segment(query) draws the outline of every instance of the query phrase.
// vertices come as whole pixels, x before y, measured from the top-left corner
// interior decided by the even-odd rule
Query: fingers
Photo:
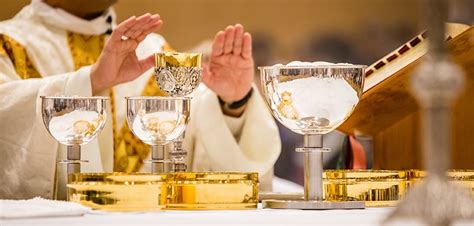
[[[240,24],[236,24],[235,27],[235,34],[233,50],[233,54],[236,55],[240,55],[242,51],[242,44],[243,30],[243,26]]]
[[[243,36],[242,53],[242,57],[248,59],[252,57],[252,40],[251,35],[247,32],[245,32]]]
[[[121,39],[124,34],[127,30],[135,25],[137,21],[137,18],[134,16],[132,16],[118,25],[114,30],[111,35],[110,40],[113,41],[121,41]]]
[[[252,42],[250,34],[247,32],[244,33],[244,28],[241,24],[237,24],[233,26],[228,26],[224,31],[220,31],[215,35],[212,51],[212,56],[219,56],[225,54],[232,54],[237,56],[241,56],[245,58],[251,58],[252,54]]]
[[[159,15],[155,14],[155,15],[146,14],[136,19],[137,23],[124,35],[132,39],[138,40],[139,38],[140,37],[145,36],[154,31],[162,24],[162,22]]]
[[[219,56],[223,54],[224,52],[224,48],[225,32],[221,31],[219,31],[216,35],[214,39],[213,45],[212,47],[212,51],[211,55],[214,56]]]
[[[137,18],[136,23],[136,24],[127,30],[123,35],[129,38],[135,39],[141,32],[142,27],[148,24],[148,23],[151,19],[151,15],[148,13]]]
[[[140,42],[144,40],[148,34],[152,33],[159,29],[162,26],[163,22],[161,19],[155,22],[150,23],[146,26],[145,26],[141,32],[136,38],[137,41]]]
[[[133,39],[138,41],[142,41],[146,36],[157,29],[161,26],[162,22],[158,14],[152,15],[148,13],[138,17],[138,18],[134,16],[119,24],[112,34],[110,39],[114,41],[122,41],[123,35],[129,39]]]
[[[233,26],[229,26],[225,29],[225,33],[224,50],[224,54],[232,53],[234,41],[235,33],[235,29]]]
[[[141,72],[140,74],[144,73],[146,71],[154,66],[155,62],[155,58],[153,54],[146,58],[139,61],[139,65],[140,65]]]

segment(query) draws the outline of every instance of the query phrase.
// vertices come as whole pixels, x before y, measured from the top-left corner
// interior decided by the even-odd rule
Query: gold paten
[[[142,173],[79,173],[75,174],[70,174],[68,180],[68,200],[82,204],[96,209],[110,211],[148,211],[159,210],[165,207],[165,203],[161,194],[166,192],[164,185],[165,175]]]
[[[448,181],[450,181],[468,189],[474,199],[474,170],[449,170],[446,174],[447,178],[448,176]],[[410,179],[409,181],[411,186],[416,185],[420,182],[427,176],[427,173],[423,171],[419,170],[408,170]]]
[[[181,210],[222,209],[257,209],[258,197],[258,173],[245,173],[211,172],[197,173],[189,172],[187,173],[171,173],[167,175],[140,173],[129,174],[121,173],[89,173],[71,174],[69,178],[68,191],[69,200],[97,209],[111,211],[141,211],[167,209]],[[415,170],[398,171],[384,170],[326,170],[323,175],[324,190],[325,198],[329,201],[339,201],[364,200],[366,207],[378,207],[395,206],[405,195],[407,191],[420,183],[426,175],[425,171]],[[474,198],[474,170],[451,170],[446,174],[450,180],[468,188]],[[264,195],[273,199],[279,199],[288,194],[269,193]],[[302,199],[302,194],[291,194],[292,199]]]
[[[360,200],[365,201],[367,207],[377,207],[394,206],[405,196],[406,192],[419,184],[426,176],[426,172],[421,170],[407,170],[401,171],[379,170],[326,170],[323,176],[324,190],[326,199],[330,201],[349,200]],[[448,180],[467,188],[474,198],[474,170],[449,170],[447,173]]]
[[[186,173],[181,173],[158,174],[140,173],[81,173],[69,175],[68,194],[69,201],[77,202],[95,209],[110,211],[145,211],[165,209],[185,210],[216,209],[256,209],[258,202],[258,173],[220,172]]]
[[[326,170],[323,175],[324,192],[326,200],[331,201],[365,201],[366,207],[376,207],[395,206],[398,201],[406,194],[408,175],[406,171],[376,170]]]
[[[166,209],[194,210],[201,209],[205,210],[216,209],[253,209],[257,208],[258,200],[258,173],[241,173],[237,172],[233,173],[225,172],[226,173],[215,172],[191,173],[170,173],[167,177],[167,200]]]
[[[474,170],[451,170],[449,171],[448,172],[448,178],[461,186],[466,187],[470,192],[472,197],[474,198]]]
[[[163,52],[161,53],[155,53],[155,67],[196,67],[200,68],[201,66],[201,60],[202,54],[194,53],[189,53],[167,52]]]
[[[366,207],[383,207],[396,206],[399,201],[405,196],[406,192],[422,183],[423,178],[426,177],[426,172],[419,170],[403,170],[399,171],[391,170],[325,170],[323,176],[324,198],[329,201],[365,201]],[[454,183],[468,188],[474,198],[474,170],[448,170],[447,175],[448,179]],[[303,193],[261,193],[259,197],[263,200],[265,199],[290,200],[303,200]]]

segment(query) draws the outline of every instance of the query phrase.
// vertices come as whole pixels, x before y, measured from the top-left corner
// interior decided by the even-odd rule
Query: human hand
[[[139,60],[135,52],[140,42],[144,40],[146,36],[160,28],[163,22],[158,14],[145,14],[137,18],[133,16],[118,25],[114,30],[101,53],[100,57],[92,67],[91,72],[91,83],[93,95],[119,84],[131,81],[135,79],[149,69],[154,66],[154,56],[152,55],[144,59]]]
[[[254,62],[252,56],[252,42],[250,33],[244,32],[243,25],[237,24],[233,26],[229,26],[223,31],[219,31],[215,36],[209,63],[203,70],[203,82],[212,90],[224,101],[228,103],[240,100],[245,97],[251,88],[254,76]]]

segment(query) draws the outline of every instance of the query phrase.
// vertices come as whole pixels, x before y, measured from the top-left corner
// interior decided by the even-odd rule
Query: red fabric
[[[349,138],[350,143],[352,152],[352,163],[353,169],[365,169],[367,168],[366,159],[366,155],[362,145],[361,144],[355,137],[351,135]]]

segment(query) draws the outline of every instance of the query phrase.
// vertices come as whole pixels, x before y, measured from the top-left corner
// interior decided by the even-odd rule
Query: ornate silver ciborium
[[[127,97],[127,122],[132,132],[141,140],[145,143],[151,146],[152,150],[151,155],[151,160],[147,160],[152,164],[152,172],[156,173],[167,172],[170,161],[167,157],[165,151],[165,145],[179,138],[184,132],[189,120],[190,112],[190,98],[184,97]],[[173,168],[181,168],[185,166],[185,161],[184,156],[172,156]]]
[[[107,112],[106,108],[108,97],[83,97],[41,96],[42,115],[44,124],[51,136],[60,143],[67,146],[67,159],[59,162],[66,164],[66,169],[67,175],[80,172],[81,168],[80,164],[88,160],[81,160],[81,146],[90,142],[98,135],[105,125]],[[66,190],[66,182],[60,183],[55,195],[56,196]]]
[[[198,53],[163,52],[163,53],[155,53],[155,64],[156,80],[161,90],[173,97],[183,97],[192,93],[200,84],[202,76],[201,62],[202,54]]]
[[[171,97],[184,97],[192,93],[200,84],[202,76],[201,62],[202,54],[198,53],[163,52],[163,53],[155,53],[155,63],[156,81],[161,90]],[[169,151],[170,163],[174,172],[185,171],[187,167],[184,161],[187,153],[182,147],[182,142],[184,138],[184,132],[182,135],[177,137],[174,141],[173,149]]]
[[[322,176],[323,172],[323,153],[330,150],[323,145],[323,135],[334,130],[348,118],[356,106],[363,91],[365,74],[364,70],[365,66],[345,64],[312,63],[293,62],[287,65],[280,65],[259,67],[265,99],[275,118],[286,127],[296,133],[304,135],[304,147],[295,150],[304,154],[304,200],[263,200],[263,208],[302,209],[364,208],[364,202],[360,201],[341,202],[329,201],[324,201]]]

